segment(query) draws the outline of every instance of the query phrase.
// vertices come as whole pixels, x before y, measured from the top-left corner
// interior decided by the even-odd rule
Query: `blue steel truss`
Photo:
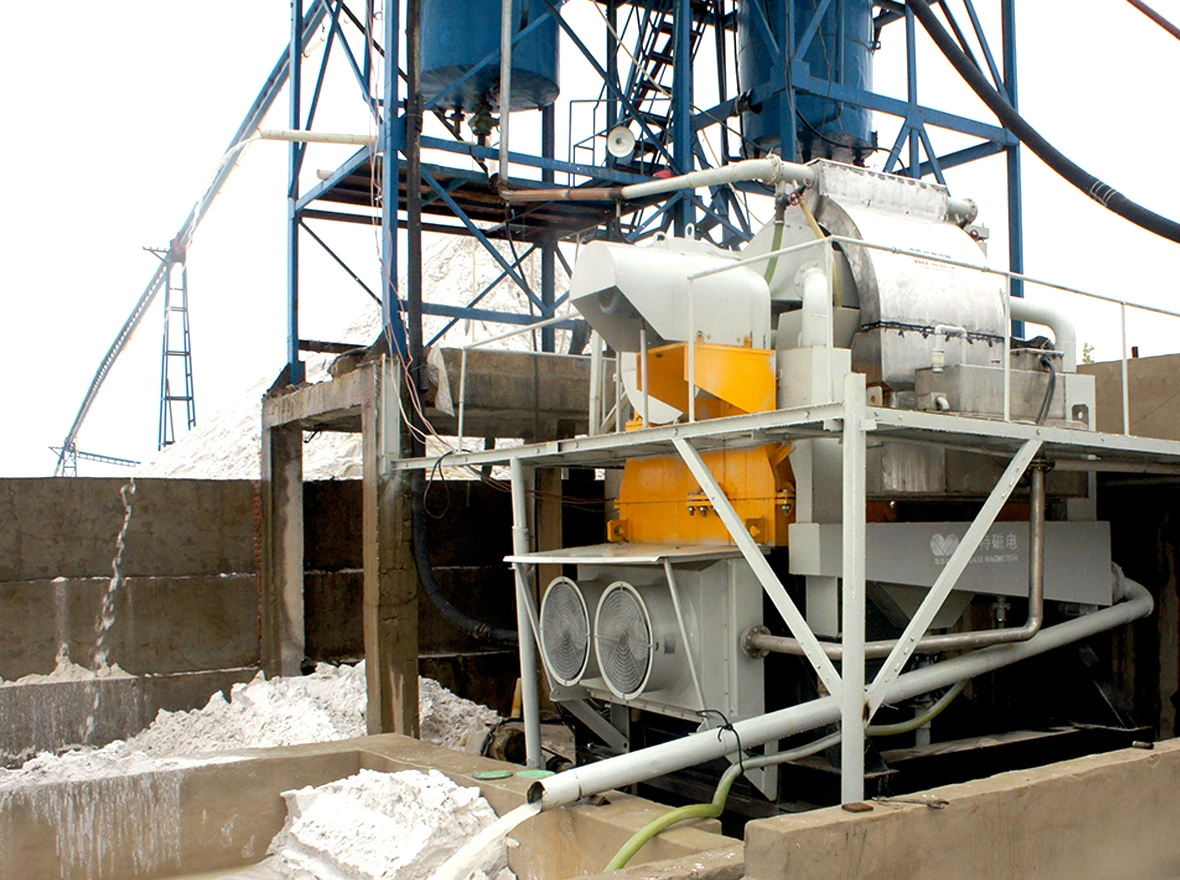
[[[668,228],[682,234],[688,227],[724,246],[735,246],[753,234],[742,191],[757,192],[757,186],[717,187],[705,193],[681,192],[654,203],[619,205],[559,202],[510,211],[500,200],[487,162],[497,160],[497,150],[463,134],[462,124],[445,113],[437,97],[499,62],[498,50],[434,95],[410,95],[406,81],[411,48],[419,38],[412,13],[422,0],[386,0],[387,10],[379,16],[380,0],[367,0],[357,12],[344,0],[292,0],[291,39],[230,143],[229,156],[252,136],[284,86],[288,88],[289,128],[314,130],[330,59],[343,58],[379,128],[378,143],[363,148],[304,193],[299,184],[307,144],[289,145],[287,202],[287,381],[303,381],[299,328],[300,248],[304,234],[325,249],[357,283],[361,278],[313,232],[308,220],[382,225],[382,279],[379,291],[365,290],[381,303],[391,349],[408,356],[413,339],[421,346],[421,315],[441,315],[452,319],[432,344],[462,319],[524,324],[553,316],[566,297],[556,290],[556,266],[564,261],[558,242],[605,237],[634,241]],[[552,19],[594,71],[600,86],[586,129],[574,131],[572,106],[567,159],[558,159],[553,108],[542,111],[542,136],[528,144],[514,138],[507,177],[511,187],[550,186],[560,177],[573,186],[635,183],[662,173],[678,173],[743,158],[740,113],[782,94],[781,108],[793,108],[799,96],[816,96],[895,117],[902,122],[885,161],[885,170],[943,181],[947,169],[1002,153],[1006,159],[1010,269],[1023,272],[1020,149],[1014,135],[996,124],[920,104],[914,15],[903,0],[873,0],[875,38],[894,22],[903,22],[908,77],[905,97],[876,94],[815,77],[803,58],[833,0],[821,0],[804,28],[778,27],[791,38],[779,47],[760,3],[749,0],[755,26],[776,52],[769,79],[736,94],[727,71],[738,0],[599,0],[607,58],[596,58],[588,38],[563,17],[563,0],[543,0],[546,9],[515,36],[515,45]],[[410,278],[421,277],[421,246],[414,229],[474,236],[493,255],[506,278],[524,290],[531,312],[512,313],[479,306],[490,286],[464,306],[434,303],[398,293],[398,248],[408,246]],[[1014,0],[989,0],[1000,19],[999,40],[985,32],[974,0],[939,0],[938,6],[960,45],[1014,106],[1017,100]],[[82,423],[113,364],[166,280],[163,263],[142,294],[99,368],[60,449],[56,473],[67,473]],[[712,39],[720,100],[713,107],[698,108],[693,97],[694,77],[702,74],[693,56]],[[598,153],[607,132],[622,121],[638,126],[640,154],[628,164]],[[173,241],[185,246],[235,164],[225,162]],[[973,138],[976,143],[939,155],[933,148],[929,128],[948,130]],[[795,114],[782,110],[783,158],[800,159]],[[410,157],[429,150],[433,164],[423,165],[416,186],[422,198],[411,200],[406,168]],[[520,261],[540,250],[540,290],[525,283]],[[327,31],[318,61],[307,60],[304,51],[323,24]],[[554,327],[542,332],[542,348],[554,350]],[[493,245],[497,240],[513,245],[511,260]],[[784,0],[775,0],[764,7],[786,16]],[[412,111],[431,126],[406,125]],[[312,86],[305,99],[304,72]],[[370,181],[381,181],[374,199]]]
[[[461,121],[446,115],[442,98],[473,77],[499,65],[498,50],[434,95],[409,94],[416,0],[391,3],[379,19],[370,1],[359,15],[340,0],[324,0],[329,31],[308,102],[303,101],[304,55],[298,36],[308,34],[301,0],[293,0],[289,71],[291,128],[312,129],[329,58],[341,53],[381,127],[377,144],[362,149],[304,193],[298,189],[305,144],[292,143],[289,154],[288,225],[288,377],[294,383],[303,378],[299,354],[299,249],[302,229],[322,246],[308,219],[382,224],[382,290],[364,289],[381,303],[391,348],[409,357],[424,314],[452,318],[428,343],[437,343],[463,318],[519,325],[552,316],[565,299],[556,289],[557,242],[604,237],[633,241],[669,228],[681,234],[692,223],[697,234],[729,247],[749,239],[753,229],[740,191],[759,192],[756,186],[677,193],[657,203],[622,206],[564,202],[511,211],[496,198],[498,181],[488,171],[499,151],[464,133]],[[597,186],[638,182],[659,173],[681,173],[746,157],[738,120],[742,110],[786,93],[780,106],[793,108],[798,96],[813,95],[897,117],[901,126],[887,153],[884,170],[944,182],[947,169],[1001,153],[1006,156],[1010,269],[1023,270],[1019,143],[998,124],[920,104],[914,15],[903,0],[874,1],[874,37],[899,21],[907,47],[907,94],[903,97],[879,94],[816,78],[803,58],[833,0],[820,0],[805,28],[779,27],[791,38],[780,48],[760,3],[752,3],[755,24],[774,48],[777,60],[769,78],[739,94],[728,88],[737,0],[657,0],[645,3],[601,0],[602,40],[579,31],[563,16],[563,0],[544,0],[545,10],[515,36],[515,45],[552,19],[601,80],[598,99],[589,103],[590,124],[576,132],[571,107],[566,160],[557,158],[552,110],[543,111],[542,136],[533,144],[514,137],[508,175],[511,188],[549,185],[560,176],[571,185]],[[400,232],[416,225],[421,230],[474,236],[500,266],[499,277],[463,306],[420,301],[397,290],[398,247],[409,246],[410,277],[420,273],[421,247]],[[986,33],[974,0],[938,3],[952,33],[1004,96],[1017,103],[1014,0],[993,0],[1001,23],[998,41]],[[704,109],[693,101],[693,78],[702,75],[694,54],[712,39],[721,101]],[[633,162],[618,162],[601,149],[607,132],[624,120],[637,127],[639,149]],[[530,308],[528,313],[497,312],[479,306],[492,287],[508,278],[521,289]],[[412,218],[406,167],[413,151],[429,151],[432,163],[420,165],[420,215]],[[930,127],[971,137],[976,143],[939,155],[931,143]],[[800,159],[795,114],[783,112],[783,158]],[[531,289],[521,270],[522,261],[539,250],[542,256],[540,290]],[[373,176],[381,180],[377,199],[364,195]],[[514,244],[511,258],[494,245],[505,240]],[[329,249],[329,253],[360,284],[359,276]],[[597,57],[589,45],[607,45],[606,58]],[[553,351],[554,334],[545,332],[542,347]],[[410,113],[420,107],[423,131]]]

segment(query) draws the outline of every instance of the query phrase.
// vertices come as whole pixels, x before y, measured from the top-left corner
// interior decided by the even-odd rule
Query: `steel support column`
[[[693,164],[692,144],[694,137],[692,118],[692,37],[693,16],[691,0],[675,0],[673,91],[672,104],[673,154],[676,173],[686,173],[692,170]],[[682,194],[676,194],[675,199],[674,229],[676,235],[683,236],[688,225],[694,222],[695,211],[692,202]]]
[[[514,568],[515,575],[517,622],[520,664],[521,697],[524,729],[526,738],[526,765],[532,769],[542,769],[544,764],[540,735],[537,648],[529,613],[529,583],[523,566],[517,564]],[[531,552],[531,540],[528,522],[529,487],[521,460],[514,457],[510,463],[513,521],[513,555],[521,556]]]
[[[382,299],[383,324],[393,354],[405,360],[409,354],[397,287],[398,260],[397,255],[397,242],[399,211],[399,150],[404,144],[404,130],[399,119],[399,89],[400,3],[387,2],[384,17],[384,41],[385,49],[381,136],[382,170],[381,204],[382,212]]]
[[[542,241],[541,268],[541,281],[542,319],[554,317],[556,294],[556,251],[558,246],[556,236],[546,235]],[[542,109],[542,157],[551,160],[555,158],[556,146],[556,117],[555,106],[551,104]],[[541,347],[543,352],[556,352],[556,327],[546,327],[541,330]],[[542,181],[545,186],[552,186],[555,178],[553,170],[549,167],[542,170]]]
[[[407,43],[407,90],[405,120],[405,138],[407,210],[407,330],[410,360],[410,373],[416,392],[428,390],[423,339],[422,234],[421,149],[422,117],[420,88],[421,70],[421,0],[408,0],[407,7],[406,39]],[[413,412],[412,421],[417,419],[417,413]]]
[[[288,149],[287,280],[287,343],[288,381],[292,384],[302,383],[304,377],[304,366],[299,357],[299,334],[298,313],[299,291],[299,174],[302,144],[292,141]],[[303,30],[303,0],[292,0],[291,36],[288,61],[289,115],[289,128],[299,130],[302,124],[301,97]]]
[[[842,523],[843,547],[842,578],[842,692],[840,696],[841,712],[841,802],[846,803],[862,801],[864,797],[865,693],[865,610],[866,464],[866,387],[864,374],[852,372],[845,377],[842,449],[843,514]]]
[[[1007,166],[1009,267],[1012,272],[1024,273],[1021,158],[1019,141],[1008,145],[1006,153]],[[1017,64],[1015,22],[1014,17],[1015,0],[1002,0],[1001,8],[1004,87],[1009,103],[1018,110]],[[1010,295],[1017,297],[1024,297],[1023,280],[1013,279]],[[1023,322],[1013,322],[1013,334],[1024,336]]]

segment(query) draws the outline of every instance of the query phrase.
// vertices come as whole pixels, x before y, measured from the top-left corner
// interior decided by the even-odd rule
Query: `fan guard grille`
[[[651,671],[652,657],[652,629],[647,610],[635,589],[624,582],[616,582],[605,591],[599,603],[596,616],[595,641],[600,670],[608,686],[618,696],[628,699],[638,695],[642,690]]]
[[[590,653],[589,635],[590,620],[588,612],[580,590],[575,583],[567,578],[559,577],[552,582],[542,602],[540,614],[540,627],[542,646],[549,669],[559,682],[568,686],[578,683],[586,668]]]

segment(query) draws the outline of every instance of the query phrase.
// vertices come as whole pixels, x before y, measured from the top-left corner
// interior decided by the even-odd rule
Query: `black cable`
[[[1180,223],[1157,214],[1131,200],[1070,160],[1036,131],[988,81],[979,69],[975,67],[944,28],[926,0],[910,0],[909,7],[943,54],[972,89],[997,117],[1003,126],[1010,131],[1036,155],[1058,174],[1106,208],[1144,229],[1174,242],[1180,243]]]
[[[415,471],[411,493],[412,544],[420,588],[448,621],[461,630],[479,639],[517,645],[519,638],[517,631],[496,627],[477,620],[458,610],[448,601],[434,576],[429,551],[427,519],[424,501],[425,490],[423,474]]]
[[[722,724],[717,729],[719,742],[723,741],[722,733],[726,731],[731,732],[734,736],[736,741],[739,765],[743,773],[745,772],[744,761],[745,751],[742,745],[740,735],[737,730],[729,720],[725,714],[719,710],[706,708],[706,709],[694,713],[698,716],[707,721],[709,717],[715,715],[721,718]]]

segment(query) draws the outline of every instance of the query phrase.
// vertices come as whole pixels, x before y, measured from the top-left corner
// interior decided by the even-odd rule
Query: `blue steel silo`
[[[814,78],[865,91],[872,90],[873,0],[830,0],[801,57]],[[742,0],[738,7],[739,75],[743,92],[768,83],[785,83],[783,60],[768,42],[753,4],[759,5],[775,41],[782,47],[788,10],[796,46],[804,39],[822,0],[792,0],[787,4],[773,0]],[[786,159],[832,158],[859,163],[872,142],[871,111],[820,96],[799,92],[796,103],[796,126],[800,155]],[[745,137],[763,153],[781,145],[783,125],[790,122],[786,115],[786,94],[782,92],[749,108],[743,115]]]
[[[427,101],[442,93],[438,106],[448,109],[458,109],[468,113],[488,112],[497,102],[501,16],[501,0],[422,0],[421,14],[422,54],[422,90]],[[559,92],[558,77],[559,56],[558,23],[550,16],[531,30],[513,49],[511,111],[534,109],[552,104]],[[544,0],[514,0],[514,16],[517,34],[527,28],[549,10]],[[491,55],[495,59],[471,75],[472,70]]]

